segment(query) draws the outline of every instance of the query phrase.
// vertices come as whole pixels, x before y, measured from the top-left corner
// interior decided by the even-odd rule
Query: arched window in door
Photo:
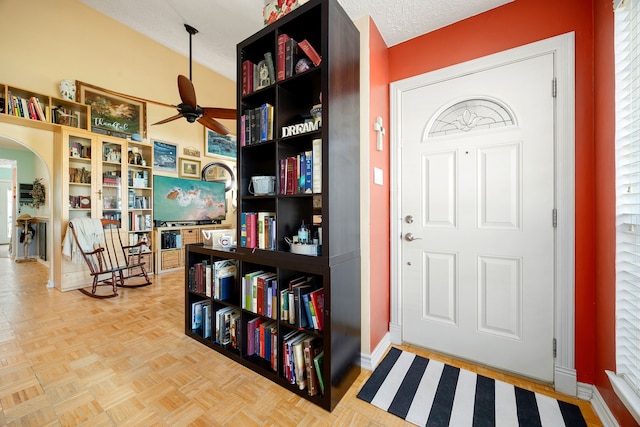
[[[425,134],[427,138],[471,132],[476,130],[491,129],[502,127],[512,126],[516,124],[515,116],[507,107],[495,100],[487,98],[473,98],[457,102],[441,111],[428,125]]]

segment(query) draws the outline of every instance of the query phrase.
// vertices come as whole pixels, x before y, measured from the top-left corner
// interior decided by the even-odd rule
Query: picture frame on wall
[[[180,157],[179,162],[179,177],[187,178],[200,179],[201,168],[201,164],[199,160],[194,160]]]
[[[236,136],[232,135],[222,135],[208,128],[205,128],[205,155],[211,157],[221,157],[231,159],[237,159],[237,153]]]
[[[177,173],[177,145],[169,142],[153,140],[153,160],[154,158],[153,167],[154,171]]]
[[[90,106],[91,114],[90,128],[92,132],[127,139],[141,140],[146,137],[146,103],[131,97],[80,81],[76,81],[77,91],[76,97],[80,103]]]

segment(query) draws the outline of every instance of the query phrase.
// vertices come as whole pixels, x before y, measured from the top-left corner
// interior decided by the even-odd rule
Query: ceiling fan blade
[[[101,88],[101,90],[107,93],[125,98],[131,99],[140,102],[144,102],[161,106],[172,108],[177,108],[177,106],[148,99],[130,95],[107,89]]]
[[[209,117],[204,116],[196,120],[201,124],[210,129],[222,135],[226,135],[230,133],[228,129],[224,126],[214,119]]]
[[[183,117],[184,116],[180,113],[178,114],[160,121],[152,124],[153,125],[157,125],[167,123]]]
[[[202,107],[203,115],[210,118],[227,119],[232,120],[236,119],[236,110],[234,109],[225,108],[207,107]]]
[[[180,97],[183,103],[192,106],[193,108],[197,107],[196,99],[196,95],[194,87],[191,81],[186,77],[182,75],[178,75],[178,86]]]

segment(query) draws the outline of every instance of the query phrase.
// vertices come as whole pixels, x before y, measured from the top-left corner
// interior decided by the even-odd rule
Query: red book
[[[287,160],[286,183],[286,194],[296,194],[297,186],[297,177],[296,179],[297,171],[297,157],[288,157]]]
[[[324,322],[323,309],[324,311],[324,289],[320,288],[310,293],[309,296],[315,312],[317,318],[318,326],[318,330],[323,330]]]
[[[278,36],[277,55],[277,80],[279,81],[284,80],[286,76],[285,73],[285,60],[286,42],[291,38],[286,34],[281,34]]]
[[[307,56],[313,63],[315,66],[319,66],[321,62],[321,58],[320,56],[310,43],[305,39],[298,43],[298,45],[304,52]]]
[[[245,60],[242,64],[242,95],[250,94],[253,90],[253,73],[254,65],[250,60]]]
[[[247,213],[246,217],[247,231],[247,242],[246,247],[253,248],[257,247],[257,213]]]

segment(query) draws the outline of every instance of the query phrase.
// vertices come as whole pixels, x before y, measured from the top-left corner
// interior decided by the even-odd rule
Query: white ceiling
[[[192,0],[79,0],[87,5],[156,41],[161,44],[188,57],[189,53],[189,36],[183,25],[188,23],[200,32],[193,37],[193,60],[235,81],[236,75],[236,45],[263,27],[262,9],[264,0],[234,0],[228,1]],[[338,0],[353,21],[368,15],[372,17],[389,47],[418,36],[516,0]]]
[[[228,1],[210,0],[79,0],[84,4],[116,20],[167,47],[189,57],[189,36],[183,25],[188,24],[200,31],[193,38],[193,60],[235,82],[236,76],[236,45],[263,27],[262,8],[265,0],[234,0]],[[516,0],[338,0],[353,21],[365,16],[371,16],[389,47],[456,22]],[[11,141],[0,137],[0,147],[23,148]]]

